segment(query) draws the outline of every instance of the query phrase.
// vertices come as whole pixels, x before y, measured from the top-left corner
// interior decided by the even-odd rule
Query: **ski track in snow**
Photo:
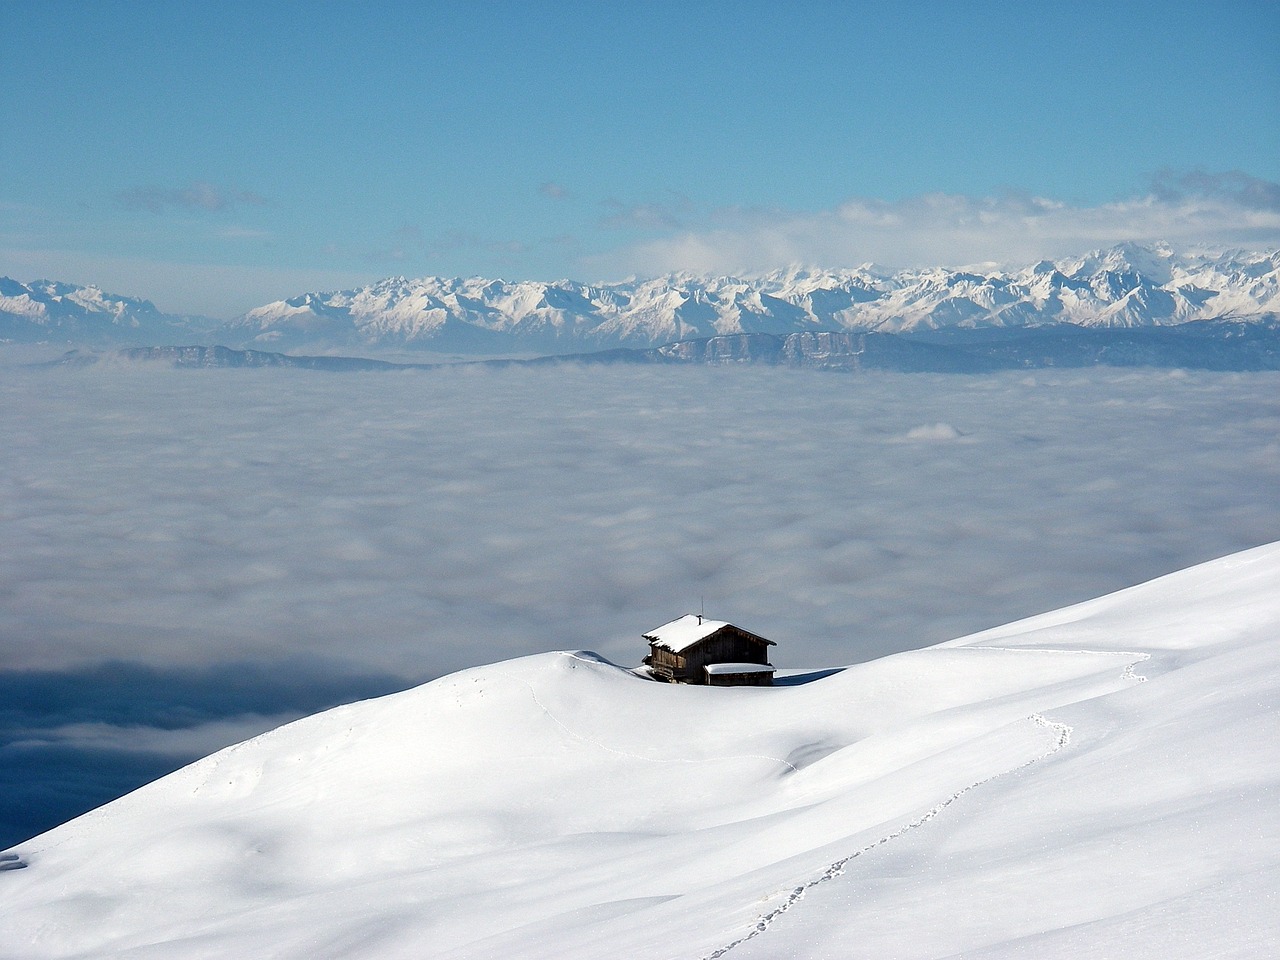
[[[589,744],[609,753],[622,757],[653,763],[701,764],[735,760],[763,760],[783,765],[793,772],[798,772],[798,768],[785,759],[766,755],[754,754],[742,754],[700,758],[655,758],[620,750],[578,732],[559,719],[541,700],[532,684],[522,678],[499,671],[498,675],[517,682],[525,686],[536,704],[547,716],[551,720],[571,737],[581,742]],[[562,656],[588,663],[599,663],[569,652],[561,652]]]
[[[992,775],[967,786],[949,796],[922,815],[889,834],[828,865],[822,873],[792,889],[781,904],[758,918],[749,932],[704,956],[701,960],[717,960],[743,943],[755,938],[767,931],[777,919],[802,900],[810,889],[840,877],[851,861],[884,845],[931,821],[950,805],[973,790],[995,780],[1025,769],[1049,758],[1069,745],[1073,727],[1049,719],[1038,713],[1031,715],[1028,719],[1054,733],[1054,743],[1048,751],[1021,764],[1013,769]],[[1121,653],[1135,658],[1122,672],[1121,679],[1136,682],[1146,682],[1147,678],[1134,672],[1135,665],[1151,658],[1150,654],[1124,651],[1059,650],[1049,651],[1036,648],[962,647],[957,649],[1001,650],[1011,652],[1050,652],[1079,654],[1094,653]]]
[[[1128,664],[1121,676],[1121,679],[1142,683],[1148,682],[1146,676],[1135,673],[1134,668],[1137,663],[1150,658],[1150,654],[1141,654],[1142,659],[1133,663]]]
[[[1121,675],[1121,679],[1137,682],[1146,682],[1147,677],[1134,673],[1136,665],[1151,659],[1151,654],[1133,651],[1099,651],[1084,649],[1059,649],[1036,647],[1005,647],[981,645],[974,646],[960,646],[947,649],[962,650],[982,650],[1012,653],[1049,653],[1069,655],[1109,655],[1130,657],[1134,659],[1125,668]]]

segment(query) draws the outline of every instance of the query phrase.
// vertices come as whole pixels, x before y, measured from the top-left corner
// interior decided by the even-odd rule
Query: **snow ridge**
[[[650,763],[704,764],[736,760],[761,760],[783,765],[794,774],[799,769],[786,759],[762,754],[743,754],[696,758],[651,757],[636,753],[617,749],[577,731],[565,723],[540,699],[534,686],[525,679],[506,672],[494,670],[495,675],[504,677],[527,688],[535,704],[550,720],[572,738],[619,757]],[[588,663],[600,663],[583,656],[581,651],[577,652],[560,651],[560,656]]]
[[[934,268],[882,273],[867,268],[827,271],[788,269],[752,278],[674,276],[609,284],[443,278],[390,278],[356,290],[308,294],[258,307],[232,323],[232,329],[255,344],[291,345],[317,339],[340,343],[462,350],[527,347],[551,352],[603,347],[650,347],[681,340],[747,333],[788,333],[819,330],[852,330],[897,333],[947,328],[1016,327],[1059,323],[1114,328],[1169,325],[1208,319],[1260,319],[1280,313],[1280,251],[1177,254],[1167,246],[1126,245],[1011,270],[958,270]]]
[[[1067,323],[1085,327],[1124,328],[1171,325],[1197,320],[1280,321],[1280,251],[1175,251],[1166,244],[1128,244],[1017,268],[928,268],[887,272],[868,266],[839,270],[789,268],[753,277],[697,277],[687,274],[603,284],[570,281],[510,281],[490,278],[390,277],[356,289],[306,293],[262,305],[227,323],[161,313],[150,301],[106,293],[97,287],[43,280],[26,283],[0,276],[0,341],[37,342],[53,339],[158,345],[191,342],[275,350],[418,349],[469,354],[566,353],[619,347],[648,348],[683,340],[740,334],[845,331],[899,333],[954,328],[1013,328]]]
[[[163,313],[151,301],[106,292],[96,285],[81,285],[49,280],[37,280],[26,284],[0,275],[0,341],[35,342],[60,339],[86,343],[149,342],[176,336],[188,337],[208,329],[212,322],[204,318],[175,316]]]

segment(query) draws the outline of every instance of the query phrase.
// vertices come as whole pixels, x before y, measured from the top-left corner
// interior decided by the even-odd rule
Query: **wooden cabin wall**
[[[651,647],[650,666],[654,668],[665,667],[671,671],[674,679],[680,679],[684,676],[685,661],[684,657],[662,647]]]
[[[720,636],[712,636],[687,651],[689,668],[699,670],[707,664],[734,662],[768,664],[768,648],[766,643],[729,634]]]
[[[713,674],[708,676],[708,684],[714,686],[773,686],[773,675],[767,672],[758,672],[747,674]]]

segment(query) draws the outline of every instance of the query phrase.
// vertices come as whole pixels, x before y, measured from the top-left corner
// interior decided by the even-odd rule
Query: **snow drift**
[[[0,875],[0,938],[6,957],[634,957],[1135,957],[1263,955],[1280,943],[1274,900],[1280,887],[1280,771],[1275,762],[1280,694],[1280,544],[1270,544],[1111,595],[959,640],[838,670],[791,673],[775,688],[704,688],[655,684],[586,652],[551,653],[467,670],[400,694],[334,709],[222,751],[12,850]]]

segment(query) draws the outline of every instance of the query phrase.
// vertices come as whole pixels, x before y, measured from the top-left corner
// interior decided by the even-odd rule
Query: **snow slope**
[[[464,671],[407,692],[315,715],[221,752],[16,848],[0,877],[0,939],[5,957],[721,957],[1247,957],[1274,954],[1280,938],[1275,899],[1280,892],[1280,723],[1280,543],[1185,570],[1123,592],[948,643],[846,668],[795,675],[778,688],[720,689],[657,685],[587,653],[551,653]]]

